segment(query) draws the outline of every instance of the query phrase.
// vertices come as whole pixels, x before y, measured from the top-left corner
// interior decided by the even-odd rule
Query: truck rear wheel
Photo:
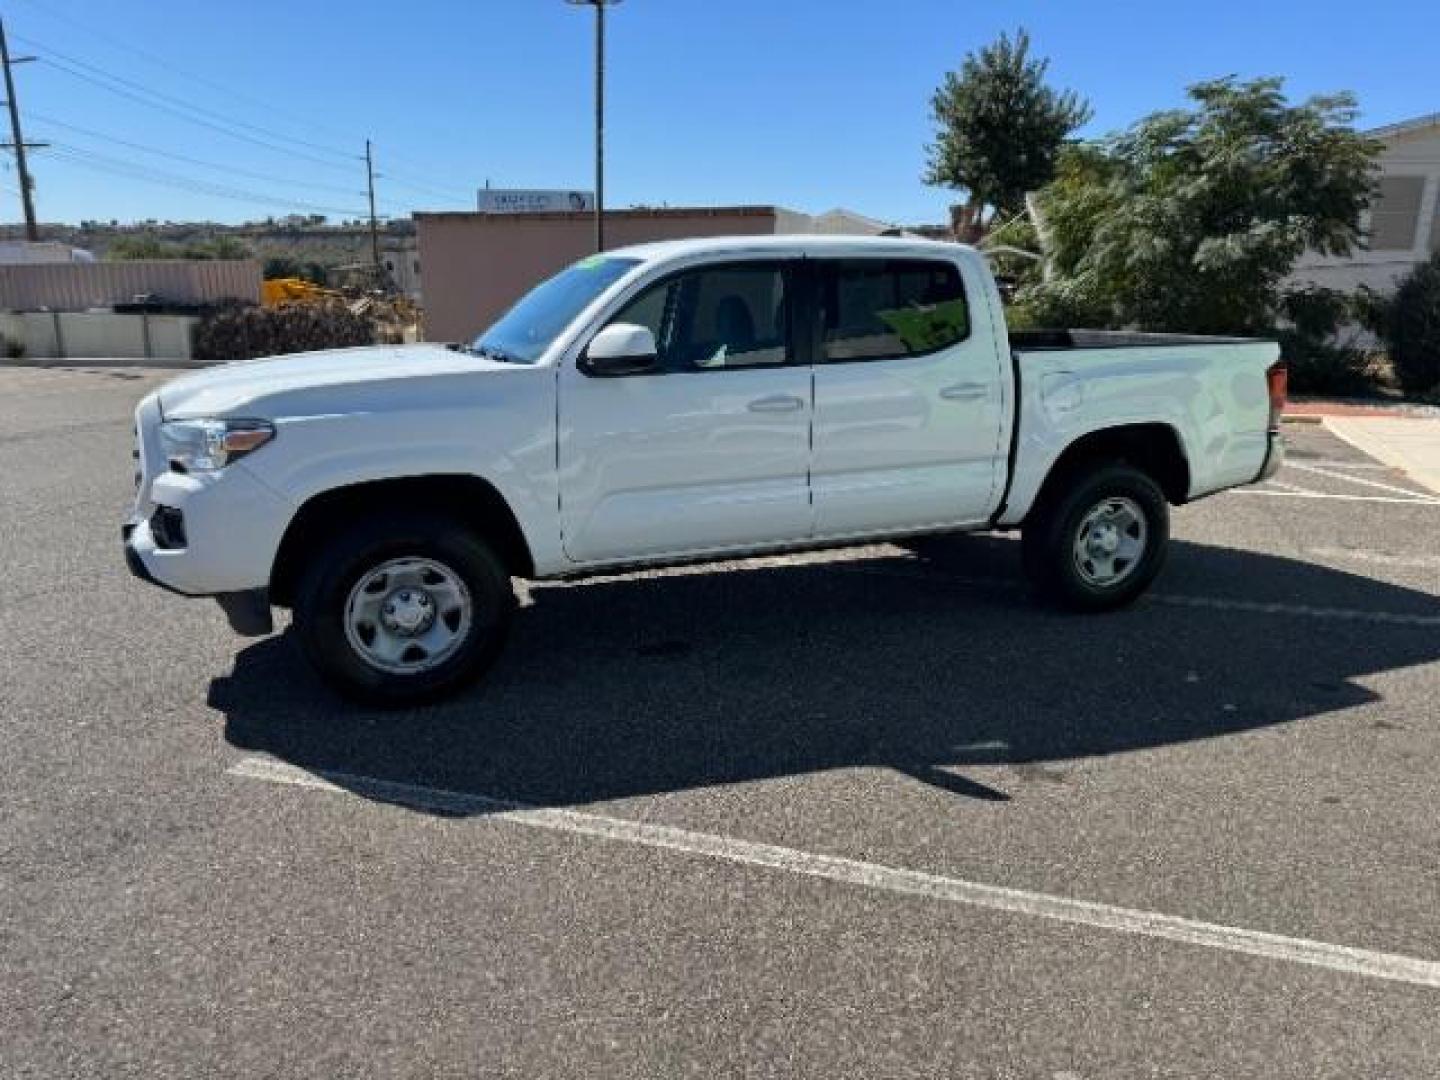
[[[475,680],[492,665],[504,642],[516,603],[507,572],[491,548],[468,528],[441,516],[416,514],[366,519],[337,531],[312,551],[297,586],[293,623],[303,653],[329,685],[345,697],[364,704],[395,708],[442,698]]]
[[[1072,610],[1093,612],[1118,608],[1133,602],[1149,586],[1163,565],[1169,538],[1168,502],[1153,478],[1129,465],[1111,462],[1072,475],[1032,513],[1023,531],[1023,553],[1026,572],[1043,596]]]

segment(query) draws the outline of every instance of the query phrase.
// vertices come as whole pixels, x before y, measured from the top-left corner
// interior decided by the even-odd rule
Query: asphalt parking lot
[[[117,540],[131,485],[129,411],[159,376],[138,371],[0,369],[0,621],[0,1077],[578,1076],[1431,1077],[1440,1067],[1440,500],[1315,427],[1292,430],[1292,461],[1275,482],[1177,510],[1173,556],[1149,600],[1122,614],[1087,619],[1045,611],[1026,596],[1011,539],[957,538],[532,587],[508,652],[488,683],[453,704],[401,715],[342,707],[319,687],[285,638],[235,639],[214,604],[180,600],[128,577]]]

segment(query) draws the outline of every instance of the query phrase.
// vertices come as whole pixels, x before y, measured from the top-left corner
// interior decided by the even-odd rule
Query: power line
[[[471,193],[459,194],[459,189],[442,189],[428,186],[424,184],[399,178],[393,171],[382,171],[376,173],[377,179],[387,180],[392,186],[404,188],[453,202],[462,202],[469,204],[473,198]]]
[[[158,156],[199,167],[217,170],[231,175],[320,191],[362,197],[365,193],[348,187],[283,178],[239,168],[234,166],[203,160],[145,145],[80,126],[32,110],[28,116],[44,123],[141,152]]]
[[[181,111],[158,101],[153,101],[119,86],[115,86],[67,65],[50,57],[43,57],[44,61],[53,68],[119,96],[239,140],[263,147],[274,152],[298,158],[326,167],[341,170],[353,169],[354,165],[348,165],[290,149]]]
[[[365,158],[308,140],[300,139],[179,99],[22,35],[14,36],[47,54],[42,59],[54,69],[127,100],[280,155],[339,170],[354,168],[347,162],[366,161],[371,201],[376,177],[394,186],[453,202],[469,202],[469,194],[410,178],[393,170],[374,174],[368,144]],[[116,174],[172,186],[193,185],[182,189],[270,205],[281,205],[282,200],[193,178],[164,173],[137,163],[110,158],[74,146],[61,159],[90,168],[127,170]],[[365,196],[341,185],[278,178],[255,171],[231,167],[119,138],[50,117],[41,117],[45,122],[133,150],[206,169],[221,170],[231,175],[330,193]],[[358,216],[356,212],[290,199],[282,204]],[[189,76],[201,83],[245,100],[258,101],[197,76]],[[165,63],[146,51],[121,45],[135,54],[159,63]],[[29,188],[22,176],[22,195],[28,196]],[[90,153],[89,161],[72,156]]]
[[[211,124],[217,123],[255,133],[272,142],[291,143],[315,153],[326,154],[350,163],[358,160],[359,155],[286,135],[215,111],[155,89],[58,50],[30,37],[16,34],[17,39],[41,51],[49,63],[58,67],[70,66],[70,74],[80,76],[75,67],[89,73],[92,80],[98,77],[128,89],[157,99],[173,109],[177,108],[204,118]],[[298,151],[286,151],[301,156]]]
[[[48,56],[43,58],[50,66],[111,93],[216,132],[266,149],[276,153],[342,171],[353,167],[273,143],[242,131],[238,131],[200,116],[190,115],[161,101],[152,101],[122,86],[114,85]],[[422,184],[398,178],[393,174],[378,174],[394,186],[416,190],[453,201],[468,201],[468,196],[461,196]],[[355,161],[364,162],[364,157],[356,157]]]
[[[63,161],[99,172],[135,179],[193,193],[270,207],[351,217],[364,217],[366,212],[350,207],[339,207],[302,201],[181,176],[65,143],[56,143],[51,155],[56,161]]]
[[[274,111],[274,103],[236,89],[206,77],[176,66],[172,58],[158,55],[95,27],[49,5],[43,5],[34,0],[21,0],[29,7],[45,16],[64,23],[165,70],[168,74],[177,75],[268,112]],[[353,135],[306,118],[306,126],[329,132],[348,141],[353,141]]]
[[[295,137],[199,106],[106,71],[101,67],[54,49],[28,37],[22,39],[32,46],[44,50],[63,61],[186,109],[193,110],[222,123],[325,154],[356,160],[357,155],[312,141]],[[31,0],[25,1],[47,15],[81,29],[121,50],[130,53],[166,70],[242,102],[270,111],[274,104],[216,81],[176,67],[171,61],[92,27],[62,12],[40,7]],[[391,170],[383,176],[394,185],[453,201],[469,202],[472,196],[468,190],[420,180],[407,171]],[[308,119],[307,124],[346,138],[337,128],[319,125]],[[417,163],[409,162],[422,172],[426,170]],[[392,159],[403,162],[409,159],[397,157]]]
[[[333,161],[318,157],[315,153],[331,155],[348,162],[362,161],[361,156],[307,140],[294,137],[192,103],[157,90],[49,46],[33,38],[15,35],[21,40],[47,54],[44,58],[52,67],[119,95],[231,136],[283,153],[333,168],[345,167]],[[457,188],[447,188],[414,179],[392,170],[384,176],[394,185],[455,201],[468,201],[470,196]],[[306,148],[302,151],[274,144],[278,142]],[[225,89],[207,80],[199,80],[206,84]]]

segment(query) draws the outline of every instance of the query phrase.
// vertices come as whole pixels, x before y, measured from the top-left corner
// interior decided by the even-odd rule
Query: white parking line
[[[1205,922],[1171,915],[974,882],[961,879],[632,820],[564,809],[542,808],[482,796],[337,773],[313,773],[266,757],[245,758],[227,770],[238,777],[338,793],[353,792],[383,801],[451,813],[483,814],[508,823],[700,856],[736,864],[754,866],[861,887],[1264,958],[1314,966],[1335,972],[1440,989],[1440,962]]]
[[[1222,494],[1245,496],[1262,496],[1333,500],[1355,502],[1410,505],[1415,506],[1440,506],[1440,499],[1419,495],[1413,498],[1403,498],[1386,496],[1352,495],[1315,492],[1303,489],[1289,490],[1276,490],[1263,486],[1253,486],[1232,489]]]
[[[1184,607],[1263,614],[1275,614],[1314,618],[1369,622],[1394,625],[1440,627],[1440,616],[1375,611],[1285,603],[1214,598],[1194,595],[1157,593],[1148,595],[1147,599],[1157,603]]]
[[[1416,568],[1440,568],[1440,556],[1422,555],[1401,555],[1350,548],[1311,547],[1303,549],[1304,554],[1324,559],[1339,559],[1360,561],[1380,565]]]
[[[1287,468],[1301,471],[1396,494],[1430,498],[1427,493],[1413,490],[1332,470],[1296,462],[1287,462]]]
[[[1440,614],[1432,615],[1319,606],[1290,603],[1150,592],[1141,597],[1141,604],[1152,603],[1201,609],[1378,623],[1389,625],[1440,627]],[[926,582],[931,584],[1011,590],[1022,588],[1021,582],[1013,579],[953,576],[919,571],[865,567],[836,567],[835,572],[848,573]]]
[[[1272,479],[1265,482],[1267,487],[1278,490],[1304,494],[1314,494],[1313,490],[1304,488],[1276,479]]]
[[[1314,467],[1322,467],[1357,471],[1396,472],[1395,468],[1378,462],[1368,461],[1362,462],[1339,459],[1317,458],[1305,458],[1302,463]],[[1297,459],[1290,455],[1286,460],[1287,465],[1293,465],[1297,463]]]

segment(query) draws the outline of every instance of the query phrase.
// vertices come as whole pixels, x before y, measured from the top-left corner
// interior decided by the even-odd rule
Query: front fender
[[[277,421],[277,439],[252,461],[259,477],[292,507],[292,515],[309,501],[322,493],[369,482],[436,475],[476,476],[490,483],[508,504],[524,536],[538,571],[565,563],[558,544],[558,496],[554,452],[553,411],[527,416],[468,405],[415,412],[380,412],[294,418]]]

